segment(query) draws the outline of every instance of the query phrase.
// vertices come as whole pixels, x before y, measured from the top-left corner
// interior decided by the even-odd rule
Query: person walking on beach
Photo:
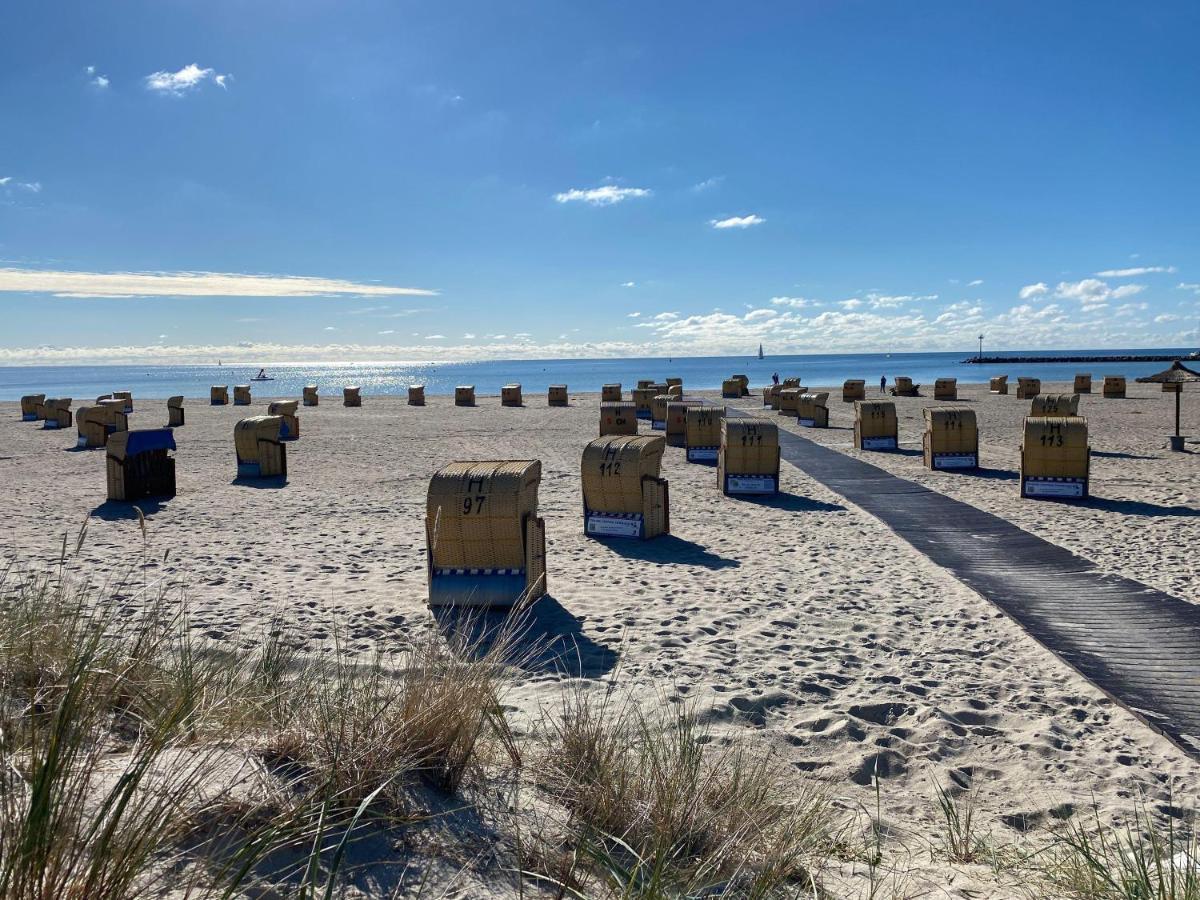
[[[887,380],[886,375],[881,376],[880,383],[880,393],[885,395]]]
[[[773,384],[779,384],[780,380],[778,373],[777,372],[772,374]]]

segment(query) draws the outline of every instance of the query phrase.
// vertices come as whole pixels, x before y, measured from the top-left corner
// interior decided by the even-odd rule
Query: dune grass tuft
[[[404,652],[361,660],[338,647],[325,656],[302,656],[287,629],[274,620],[253,650],[241,651],[195,639],[184,606],[169,603],[162,587],[135,577],[102,584],[73,579],[62,564],[35,575],[10,564],[0,575],[0,896],[17,900],[135,897],[178,884],[186,871],[189,896],[223,896],[250,884],[286,885],[289,895],[324,896],[364,831],[416,820],[426,813],[408,801],[414,789],[456,793],[492,737],[511,741],[498,706],[505,673],[503,640],[478,654],[432,634]]]
[[[597,700],[580,690],[569,694],[560,714],[549,720],[540,780],[544,790],[568,811],[576,856],[604,894],[625,897],[737,896],[742,897],[796,896],[817,889],[815,876],[827,839],[828,808],[823,798],[794,776],[793,771],[771,754],[755,751],[740,743],[723,741],[704,724],[694,710],[683,708],[660,718],[645,715],[633,702],[615,700],[611,693]]]
[[[1056,831],[1054,841],[1044,855],[1043,868],[1048,881],[1067,896],[1087,900],[1200,900],[1200,847],[1194,827],[1182,827],[1171,818],[1164,824],[1156,823],[1143,805],[1136,805],[1133,810],[1131,823],[1124,825],[1106,825],[1095,806],[1090,819],[1072,820]]]

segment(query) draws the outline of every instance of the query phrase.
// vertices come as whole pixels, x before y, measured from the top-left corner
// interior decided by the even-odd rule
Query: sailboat
[[[757,355],[759,360],[763,360],[764,358],[763,345],[760,343],[758,350],[758,354]]]

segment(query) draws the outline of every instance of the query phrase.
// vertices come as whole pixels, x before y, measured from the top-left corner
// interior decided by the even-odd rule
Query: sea
[[[360,385],[364,395],[404,395],[409,384],[424,384],[428,395],[451,395],[456,385],[473,384],[479,394],[497,394],[504,383],[520,383],[526,391],[541,392],[550,384],[565,384],[573,392],[598,392],[604,383],[620,383],[630,389],[638,379],[679,377],[688,389],[715,390],[732,374],[747,374],[753,386],[769,383],[773,374],[800,378],[804,385],[835,386],[850,378],[863,378],[870,384],[899,375],[910,376],[915,383],[931,385],[936,377],[956,377],[962,383],[981,383],[996,375],[1037,377],[1047,381],[1069,381],[1076,372],[1124,375],[1130,379],[1163,370],[1167,363],[1121,363],[967,364],[970,352],[788,355],[759,358],[747,356],[530,360],[498,360],[471,362],[314,363],[267,366],[272,381],[254,384],[258,395],[273,397],[299,396],[302,386],[314,383],[331,393],[346,385]],[[160,399],[179,394],[191,398],[207,398],[212,385],[246,384],[261,367],[228,363],[224,365],[69,365],[0,367],[0,400],[15,400],[32,393],[84,399],[119,390],[131,390],[135,396]],[[1065,356],[1176,355],[1185,359],[1195,348],[988,352],[993,356]]]

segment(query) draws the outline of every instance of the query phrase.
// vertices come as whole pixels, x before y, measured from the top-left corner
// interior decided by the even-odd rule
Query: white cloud
[[[1097,278],[1085,278],[1074,282],[1061,281],[1051,290],[1046,283],[1040,282],[1022,287],[1018,293],[1019,298],[1024,301],[1052,295],[1054,299],[1070,300],[1080,302],[1082,311],[1097,311],[1110,301],[1121,300],[1138,294],[1145,290],[1145,286],[1138,284],[1124,284],[1113,287],[1106,282]],[[1135,270],[1112,270],[1130,272]]]
[[[628,281],[620,284],[620,286],[627,288],[631,288],[635,287],[635,282],[631,281]]]
[[[642,315],[641,312],[636,311],[627,314],[627,317],[632,318],[638,318]]]
[[[679,312],[663,312],[656,315],[652,318],[656,321],[665,321],[677,319],[679,318]]]
[[[983,309],[981,305],[972,303],[968,301],[960,301],[945,307],[942,311],[934,320],[934,325],[966,327],[982,321],[981,316]]]
[[[109,87],[110,82],[107,76],[98,73],[95,66],[90,65],[85,68],[86,73],[89,78],[89,83],[94,86],[101,89]]]
[[[839,305],[848,310],[854,310],[864,306],[864,301],[856,298],[851,298],[846,300],[841,301]]]
[[[214,82],[223,89],[227,89],[227,81],[233,77],[229,74],[219,74],[214,76]]]
[[[1106,270],[1094,273],[1100,277],[1134,277],[1148,274],[1167,273],[1176,273],[1178,269],[1174,266],[1146,266],[1144,267],[1136,267]]]
[[[1050,321],[1054,322],[1063,320],[1065,316],[1061,307],[1054,303],[1050,303],[1043,307],[1036,307],[1027,304],[1014,307],[1007,313],[998,317],[998,321],[1014,324],[1020,327],[1040,321]]]
[[[913,303],[937,300],[939,296],[935,294],[927,295],[887,295],[876,292],[870,292],[865,296],[874,308],[896,308],[909,303]]]
[[[715,229],[721,230],[734,228],[741,229],[746,229],[764,223],[766,219],[754,214],[738,217],[737,216],[719,220],[714,219],[710,221],[710,225]]]
[[[724,181],[725,176],[721,175],[708,178],[691,186],[690,190],[697,193],[703,192],[711,189],[717,187],[720,183]]]
[[[968,282],[968,286],[974,287],[975,286],[980,286],[985,282],[981,279],[975,279]]]
[[[1200,283],[1189,283],[1181,282],[1175,288],[1179,290],[1187,290],[1200,295]]]
[[[384,330],[377,331],[377,334],[382,335],[389,335],[395,333],[395,329],[388,329]]]
[[[742,318],[746,321],[760,321],[774,318],[781,314],[778,311],[766,308],[756,308],[746,313]]]
[[[793,297],[779,296],[770,298],[770,303],[777,306],[785,306],[798,309],[817,307],[824,305],[819,301],[801,297]]]
[[[154,272],[106,273],[0,268],[0,292],[50,293],[59,296],[88,297],[189,296],[205,297],[220,296],[282,297],[432,295],[435,291],[307,276],[278,276],[200,272]]]
[[[433,340],[420,337],[381,336],[374,344],[339,342],[300,344],[247,341],[192,345],[148,344],[90,347],[70,346],[0,347],[0,365],[72,363],[215,363],[217,359],[257,365],[349,360],[366,362],[427,360],[452,361],[525,359],[710,356],[752,353],[761,341],[775,354],[825,352],[905,352],[943,350],[967,355],[980,331],[987,333],[989,345],[1041,349],[1069,347],[1161,347],[1179,339],[1181,322],[1153,322],[1150,313],[1120,318],[1079,314],[1079,304],[1056,301],[1020,304],[1001,313],[984,317],[979,305],[964,301],[945,306],[936,316],[910,304],[894,309],[843,310],[829,303],[814,311],[773,304],[776,315],[764,315],[758,308],[733,313],[716,310],[700,314],[669,313],[661,318],[638,322],[637,339],[582,340],[577,328],[545,342],[515,336],[489,335],[474,341]]]
[[[555,194],[554,199],[559,203],[582,202],[595,206],[604,206],[617,204],[627,199],[645,197],[651,194],[651,190],[639,188],[623,188],[612,185],[605,185],[600,187],[589,189],[573,189]]]
[[[1112,288],[1105,282],[1092,277],[1075,282],[1061,282],[1055,287],[1054,296],[1060,299],[1076,300],[1085,304],[1093,305],[1111,300],[1116,300],[1137,294],[1144,290],[1144,286],[1135,284],[1127,284]]]
[[[426,335],[425,338],[427,340],[444,340],[446,335],[438,334],[432,334],[430,335]]]
[[[465,340],[472,340],[476,339],[476,335],[472,333],[464,333],[463,338]]]
[[[147,89],[164,94],[179,96],[195,89],[208,80],[212,80],[217,84],[224,88],[229,75],[218,75],[213,68],[202,68],[193,62],[175,72],[157,71],[145,77],[144,82]]]
[[[334,326],[326,326],[323,330],[327,332],[332,332],[337,330],[338,329]]]
[[[39,181],[29,182],[25,182],[15,181],[13,176],[0,177],[0,187],[7,187],[11,185],[12,188],[17,188],[25,190],[32,193],[40,193],[42,189],[42,185]]]
[[[1154,322],[1159,324],[1177,321],[1181,318],[1177,315],[1173,314],[1160,314],[1154,318]]]

